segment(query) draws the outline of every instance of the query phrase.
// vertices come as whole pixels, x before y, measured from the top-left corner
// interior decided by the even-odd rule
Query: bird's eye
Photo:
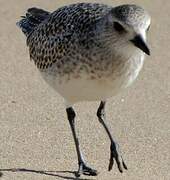
[[[117,32],[122,33],[120,32],[125,32],[125,30],[123,26],[117,22],[114,22],[114,28]]]

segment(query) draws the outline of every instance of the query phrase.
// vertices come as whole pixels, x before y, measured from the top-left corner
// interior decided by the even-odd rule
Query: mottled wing
[[[30,58],[33,59],[38,68],[45,69],[53,65],[57,61],[68,54],[78,43],[85,38],[88,38],[88,33],[93,32],[93,28],[96,22],[105,16],[109,12],[110,7],[101,4],[83,3],[75,4],[68,6],[63,7],[50,14],[50,16],[37,27],[30,35],[27,40],[27,44],[29,47],[30,54]]]

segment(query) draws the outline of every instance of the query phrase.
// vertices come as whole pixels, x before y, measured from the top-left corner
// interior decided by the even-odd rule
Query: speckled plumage
[[[78,139],[76,133],[74,120],[76,115],[72,107],[73,104],[80,101],[91,101],[100,100],[101,102],[97,112],[98,119],[105,129],[111,142],[110,151],[110,155],[109,172],[112,168],[114,159],[120,172],[127,168],[117,145],[104,121],[105,119],[105,103],[108,98],[118,93],[130,85],[137,77],[143,65],[144,59],[144,53],[150,55],[150,51],[146,43],[146,33],[150,24],[150,17],[144,9],[135,5],[124,5],[113,7],[102,4],[88,3],[80,3],[61,7],[52,13],[36,8],[28,9],[26,15],[17,23],[27,38],[27,44],[29,48],[30,56],[39,70],[45,81],[64,97],[66,104],[66,110],[68,119],[70,124],[76,147],[79,168],[76,177],[82,174],[96,176],[97,171],[87,166],[81,152]]]
[[[33,8],[29,9],[25,17],[18,23],[27,37],[27,44],[29,48],[30,56],[40,71],[45,80],[64,97],[67,101],[76,102],[80,100],[97,100],[107,98],[117,93],[121,89],[128,86],[137,76],[142,66],[144,54],[138,50],[126,44],[125,38],[126,40],[125,32],[121,33],[114,32],[113,21],[123,22],[127,28],[134,26],[137,28],[146,29],[150,22],[148,13],[141,7],[134,5],[127,5],[119,6],[114,8],[103,4],[83,3],[79,3],[61,7],[52,13],[39,9]],[[67,88],[72,89],[70,92],[74,92],[74,86],[80,89],[84,87],[81,92],[86,91],[80,97],[73,93],[69,99],[69,92],[63,93]],[[96,88],[103,90],[94,98],[92,98]],[[72,79],[71,83],[73,87],[68,86],[70,78]],[[27,26],[23,25],[23,21],[26,21]],[[104,90],[99,86],[103,85]],[[92,89],[88,93],[87,89]],[[29,30],[29,34],[27,33],[27,29]],[[88,86],[91,82],[90,88]]]
[[[50,67],[55,63],[59,67],[65,63],[61,61],[66,61],[70,58],[75,57],[77,53],[81,48],[85,48],[89,49],[95,43],[93,37],[95,33],[95,23],[105,16],[109,11],[109,7],[105,5],[97,4],[85,4],[76,4],[68,6],[63,7],[50,14],[50,16],[38,26],[34,32],[32,32],[27,41],[30,51],[30,56],[34,61],[38,68],[43,69]],[[76,58],[75,61],[73,65],[76,63]]]

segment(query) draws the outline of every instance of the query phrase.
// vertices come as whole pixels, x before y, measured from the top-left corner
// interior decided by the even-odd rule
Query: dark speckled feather
[[[47,16],[47,18],[37,25],[37,26],[29,35],[27,39],[27,44],[29,47],[30,54],[30,58],[33,59],[38,68],[45,69],[49,67],[64,56],[69,54],[71,49],[69,48],[74,48],[75,42],[77,40],[80,45],[84,44],[88,49],[88,44],[91,43],[90,40],[93,35],[93,31],[96,22],[97,22],[107,14],[111,8],[111,7],[101,4],[82,3],[78,4],[74,4],[60,8],[54,12]],[[88,40],[88,42],[84,41]]]
[[[34,29],[36,27],[45,19],[47,18],[50,13],[44,10],[37,8],[33,7],[33,8],[28,9],[26,14],[25,16],[21,16],[22,18],[17,24],[22,30],[25,35],[28,36]]]
[[[52,74],[55,70],[55,76],[59,74],[61,77],[67,74],[73,74],[79,77],[81,69],[93,78],[95,71],[95,76],[102,77],[104,74],[108,76],[116,70],[117,71],[119,65],[123,66],[124,59],[119,58],[122,55],[117,55],[117,45],[124,47],[120,43],[123,38],[114,31],[113,22],[114,17],[117,21],[121,21],[126,24],[135,25],[137,28],[139,23],[143,22],[145,23],[148,18],[147,14],[141,7],[134,5],[125,5],[113,7],[102,4],[92,3],[78,3],[59,8],[52,13],[36,8],[29,8],[26,15],[19,23],[19,25],[27,37],[27,44],[29,48],[30,55],[30,59],[32,59],[40,71],[47,71]],[[111,44],[117,44],[114,49]],[[112,60],[112,59],[114,59],[114,64]],[[120,74],[123,71],[119,71]]]

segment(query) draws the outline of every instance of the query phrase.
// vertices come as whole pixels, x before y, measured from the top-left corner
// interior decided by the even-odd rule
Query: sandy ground
[[[66,117],[64,103],[63,99],[50,88],[42,79],[33,64],[29,60],[28,51],[25,44],[25,37],[15,25],[16,22],[20,15],[23,15],[26,9],[33,6],[41,7],[52,11],[65,4],[72,3],[77,1],[47,0],[0,0],[0,169],[3,174],[1,180],[43,180],[66,179],[74,179],[73,171],[77,170],[77,160],[73,140]],[[109,141],[103,129],[98,122],[95,114],[99,102],[89,103],[81,103],[74,106],[78,113],[77,124],[78,132],[84,153],[89,164],[96,168],[101,173],[96,177],[87,177],[83,176],[81,178],[105,180],[170,180],[170,74],[170,23],[169,19],[170,15],[170,3],[166,0],[141,0],[135,1],[123,0],[107,0],[105,1],[98,1],[114,5],[133,2],[144,6],[150,13],[152,17],[152,23],[151,30],[149,34],[149,43],[151,47],[152,57],[147,57],[144,68],[135,84],[125,92],[115,97],[110,99],[107,105],[107,113],[108,123],[114,135],[118,140],[123,152],[129,170],[122,174],[120,174],[115,166],[111,172],[107,172],[109,155]]]

